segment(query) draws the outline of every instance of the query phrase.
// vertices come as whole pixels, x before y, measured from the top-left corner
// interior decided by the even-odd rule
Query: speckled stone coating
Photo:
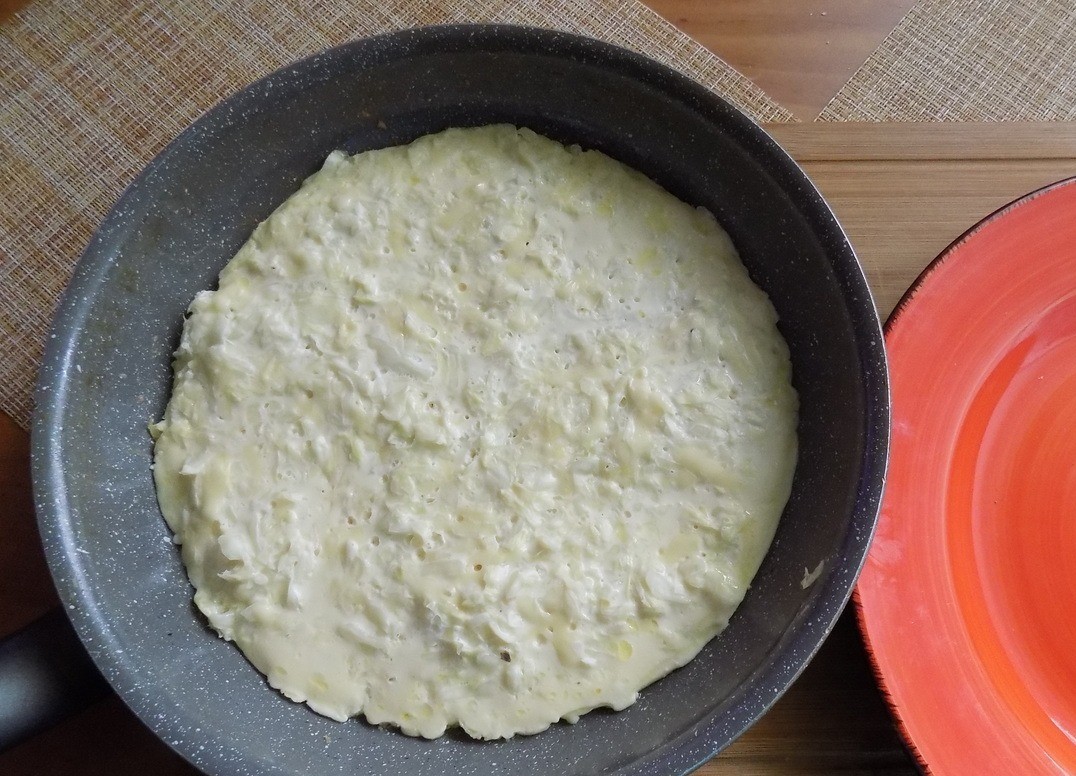
[[[97,665],[126,702],[162,739],[195,765],[211,774],[671,774],[691,771],[738,736],[780,696],[813,655],[843,609],[869,544],[881,496],[889,432],[888,390],[881,328],[862,272],[840,226],[802,171],[761,129],[718,97],[672,71],[625,50],[570,35],[522,28],[457,26],[407,31],[338,47],[268,76],[213,109],[175,140],[125,192],[86,251],[58,312],[39,380],[33,435],[34,491],[45,548],[64,606]],[[148,423],[160,417],[170,389],[170,360],[187,306],[197,291],[214,286],[217,274],[255,227],[337,148],[353,152],[396,144],[445,128],[498,122],[522,124],[557,140],[598,149],[646,173],[684,201],[710,208],[731,235],[754,279],[772,298],[792,354],[794,382],[801,399],[801,451],[793,491],[771,550],[732,624],[691,663],[643,691],[639,703],[622,713],[597,712],[534,736],[480,744],[458,734],[427,742],[359,722],[333,723],[273,691],[234,646],[217,638],[192,608],[190,587],[154,498]],[[820,578],[804,588],[804,573],[822,563]]]

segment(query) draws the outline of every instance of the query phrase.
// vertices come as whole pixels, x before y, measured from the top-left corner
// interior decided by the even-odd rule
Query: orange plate
[[[1076,178],[1031,194],[987,218],[952,245],[922,274],[890,319],[885,330],[891,369],[893,429],[887,490],[875,539],[857,588],[858,613],[878,672],[909,745],[934,776],[1076,774]]]

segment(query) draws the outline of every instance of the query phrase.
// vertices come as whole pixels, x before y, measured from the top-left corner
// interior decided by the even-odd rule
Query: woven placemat
[[[198,2],[107,2],[40,0],[0,28],[0,200],[0,390],[0,408],[26,428],[31,415],[31,391],[51,315],[77,259],[95,228],[126,184],[172,138],[203,111],[242,86],[291,61],[347,40],[414,25],[460,22],[490,22],[534,25],[582,33],[633,49],[671,65],[734,102],[760,121],[792,121],[792,116],[731,67],[635,0],[529,0],[507,3],[496,0],[209,0]]]
[[[1076,120],[1076,4],[1071,0],[920,0],[824,109],[818,120],[831,121],[1039,121]]]

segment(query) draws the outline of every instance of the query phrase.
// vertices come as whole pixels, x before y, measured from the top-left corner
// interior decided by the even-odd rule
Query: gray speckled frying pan
[[[888,394],[881,330],[862,271],[831,211],[797,166],[764,132],[728,104],[673,71],[624,50],[570,35],[521,28],[457,26],[408,31],[344,45],[281,70],[225,101],[184,132],[133,182],[90,243],[59,310],[41,372],[33,434],[34,493],[47,556],[68,616],[100,671],[145,724],[192,763],[212,774],[655,774],[688,772],[737,737],[776,700],[814,654],[845,604],[870,540],[882,490],[888,438]],[[145,426],[163,412],[170,385],[170,355],[178,340],[185,309],[198,290],[214,287],[216,275],[254,228],[338,147],[351,152],[397,144],[446,127],[499,122],[525,125],[558,140],[598,149],[648,174],[680,198],[709,208],[729,231],[757,283],[771,295],[792,353],[794,379],[802,401],[800,462],[777,538],[746,600],[728,628],[686,667],[654,684],[624,713],[590,713],[574,726],[558,724],[540,735],[480,744],[457,734],[427,742],[355,721],[338,725],[274,692],[233,646],[213,636],[192,607],[190,587],[157,507],[150,471],[151,442]],[[821,574],[813,584],[800,584],[821,563]]]

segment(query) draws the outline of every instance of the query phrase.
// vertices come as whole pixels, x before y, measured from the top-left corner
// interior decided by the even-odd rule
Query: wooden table
[[[809,122],[911,5],[911,0],[721,0],[648,0],[650,5],[750,77],[807,123],[767,127],[804,167],[833,206],[865,265],[881,313],[885,316],[923,267],[945,246],[982,217],[1023,193],[1076,173],[1076,124],[822,124]],[[895,731],[870,670],[853,618],[847,612],[812,664],[776,706],[742,738],[699,771],[702,776],[854,773],[915,774]],[[193,770],[148,732],[116,698],[111,698],[0,756],[0,772],[14,776],[46,774],[193,774]],[[18,629],[56,604],[33,521],[29,484],[27,435],[0,413],[0,637]],[[0,0],[1,19],[25,0]]]

